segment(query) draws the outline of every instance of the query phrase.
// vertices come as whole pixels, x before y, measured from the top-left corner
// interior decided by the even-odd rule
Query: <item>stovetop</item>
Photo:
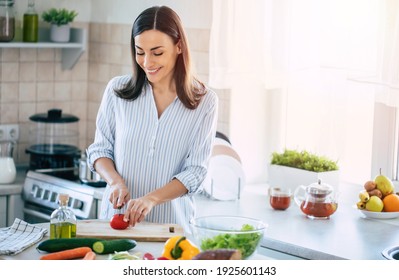
[[[89,217],[91,209],[95,199],[101,200],[105,187],[95,187],[82,183],[78,180],[73,181],[60,178],[54,176],[33,171],[28,171],[26,177],[23,189],[23,197],[26,202],[44,206],[50,208],[54,209],[58,208],[58,198],[59,194],[64,193],[69,195],[69,206],[74,211],[77,216],[85,218],[85,217]]]

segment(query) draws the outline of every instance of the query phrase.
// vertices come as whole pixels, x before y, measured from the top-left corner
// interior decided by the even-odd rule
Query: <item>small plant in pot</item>
[[[269,184],[272,186],[286,187],[294,190],[299,185],[308,185],[312,183],[317,182],[320,180],[333,186],[337,186],[339,182],[339,167],[336,160],[334,161],[326,157],[317,155],[306,151],[301,151],[285,149],[281,154],[276,152],[272,153],[269,169]]]
[[[58,42],[69,42],[70,38],[70,24],[75,18],[79,14],[73,10],[68,10],[64,8],[58,9],[52,8],[42,13],[42,20],[51,24],[50,37],[51,41]]]

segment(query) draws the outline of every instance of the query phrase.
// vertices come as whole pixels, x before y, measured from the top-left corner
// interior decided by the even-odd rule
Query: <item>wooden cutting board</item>
[[[111,228],[110,225],[109,220],[79,220],[77,223],[77,237],[89,237],[105,239],[118,239],[120,238],[133,239],[137,241],[152,242],[163,242],[173,236],[180,235],[184,235],[184,231],[182,227],[176,224],[162,224],[143,222],[139,223],[134,227],[130,227],[123,230],[116,230]]]

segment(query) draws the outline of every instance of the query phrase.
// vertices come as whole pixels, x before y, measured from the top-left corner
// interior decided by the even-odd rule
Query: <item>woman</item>
[[[124,219],[132,226],[144,220],[157,223],[178,223],[188,231],[188,221],[196,214],[193,195],[199,191],[207,172],[207,167],[216,130],[218,100],[216,94],[195,78],[191,72],[191,59],[187,39],[178,15],[170,8],[163,6],[148,8],[139,15],[132,26],[131,47],[133,62],[133,74],[113,78],[107,86],[97,115],[95,141],[87,149],[88,161],[92,170],[100,174],[107,184],[102,202],[100,218],[107,219],[115,215],[115,209],[122,207],[125,213]]]

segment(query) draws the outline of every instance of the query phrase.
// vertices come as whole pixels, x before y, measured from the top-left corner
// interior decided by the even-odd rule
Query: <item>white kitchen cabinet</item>
[[[77,28],[71,28],[71,33],[70,42],[64,43],[51,42],[49,38],[49,28],[39,28],[39,42],[35,43],[28,43],[22,42],[16,38],[14,41],[4,43],[0,43],[0,48],[58,48],[62,49],[62,69],[72,69],[80,57],[86,49],[87,43],[87,33],[85,29]]]

